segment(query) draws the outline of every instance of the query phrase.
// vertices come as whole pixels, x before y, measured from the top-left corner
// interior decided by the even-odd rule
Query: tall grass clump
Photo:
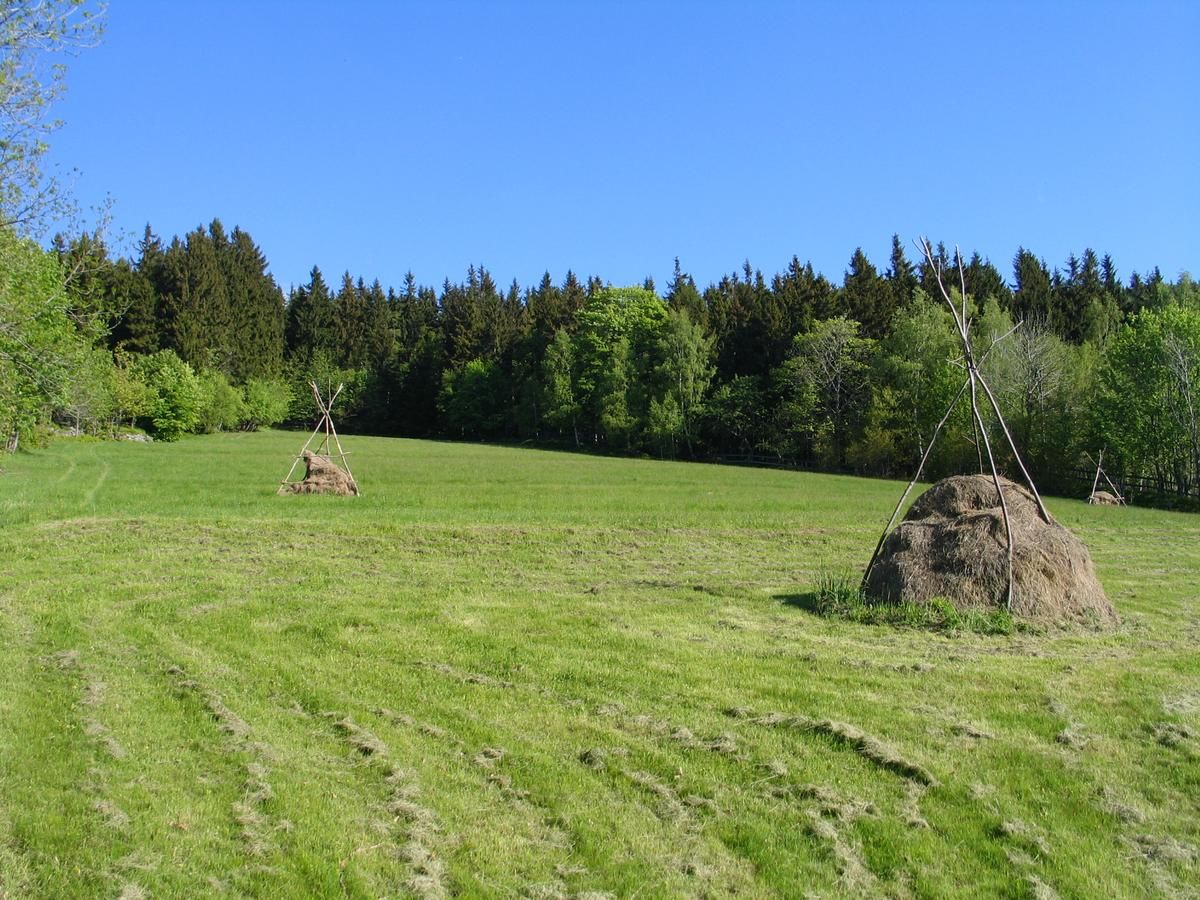
[[[933,598],[925,603],[879,601],[862,593],[858,577],[848,570],[822,570],[818,576],[813,606],[819,615],[828,618],[837,618],[861,624],[898,626],[949,631],[966,631],[984,634],[1013,634],[1018,624],[1006,610],[998,609],[993,611],[959,610],[947,598]]]

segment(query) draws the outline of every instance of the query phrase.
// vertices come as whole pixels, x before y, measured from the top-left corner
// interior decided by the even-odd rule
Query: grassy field
[[[1087,541],[1124,624],[1115,632],[1022,631],[1010,636],[859,625],[815,616],[810,595],[821,573],[861,568],[901,486],[848,478],[385,439],[349,438],[362,498],[278,497],[273,493],[302,437],[272,433],[191,439],[172,446],[65,442],[0,463],[0,897],[789,896],[815,895],[1125,897],[1200,893],[1200,517],[1051,500],[1051,511]]]

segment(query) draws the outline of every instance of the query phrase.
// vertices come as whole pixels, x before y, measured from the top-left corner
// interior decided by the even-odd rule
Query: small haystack
[[[327,457],[315,454],[307,449],[302,452],[302,458],[306,467],[305,477],[301,481],[288,483],[284,486],[287,492],[301,494],[323,493],[344,496],[357,496],[359,492],[357,484],[352,476]]]
[[[991,475],[964,475],[947,478],[934,485],[915,502],[899,526],[888,536],[863,586],[868,596],[887,602],[926,602],[937,597],[948,599],[957,609],[1005,609],[1009,578],[1008,547],[1001,501]],[[1022,486],[1001,477],[1012,533],[1012,613],[1036,620],[1115,624],[1119,619],[1097,578],[1087,547],[1066,528],[1041,516],[1034,494]]]
[[[292,493],[301,494],[321,493],[342,496],[358,496],[360,492],[357,483],[353,477],[333,421],[331,411],[344,386],[340,384],[327,402],[323,399],[316,381],[311,381],[310,386],[317,409],[321,414],[321,418],[299,454],[295,457],[287,475],[278,488],[278,494]],[[297,466],[302,460],[306,465],[306,474],[302,481],[295,482],[291,480]],[[309,449],[318,437],[322,436],[314,452]],[[335,446],[340,466],[332,460]]]
[[[1104,470],[1103,465],[1103,458],[1106,451],[1102,448],[1096,461],[1096,472],[1091,493],[1087,502],[1092,505],[1110,505],[1117,506],[1125,504],[1125,499]],[[1110,488],[1111,492],[1097,489],[1101,477],[1103,477]],[[1090,454],[1085,453],[1086,457],[1091,460]]]

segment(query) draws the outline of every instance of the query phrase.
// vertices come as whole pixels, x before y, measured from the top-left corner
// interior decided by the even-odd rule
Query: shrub
[[[154,435],[161,440],[172,441],[197,428],[203,396],[201,384],[191,367],[170,350],[163,350],[154,354],[140,358],[134,366],[135,372],[151,392],[147,415]]]
[[[287,417],[292,400],[291,390],[287,382],[279,379],[262,379],[256,378],[248,381],[244,388],[244,396],[241,425],[244,430],[253,431],[261,427],[268,427],[280,423]]]
[[[230,385],[225,376],[218,371],[205,371],[199,376],[200,398],[197,429],[206,433],[212,433],[236,427],[243,417],[244,406],[241,392]]]

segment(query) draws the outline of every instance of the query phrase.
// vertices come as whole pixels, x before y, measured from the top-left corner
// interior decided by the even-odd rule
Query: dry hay
[[[1094,505],[1110,505],[1114,506],[1121,505],[1123,499],[1108,491],[1098,490],[1091,494],[1089,502]]]
[[[340,496],[357,496],[359,492],[357,484],[352,476],[327,457],[315,454],[305,449],[302,454],[306,469],[304,480],[284,485],[288,492],[302,494],[332,494]]]
[[[886,602],[925,603],[935,598],[947,598],[957,609],[990,610],[1005,605],[1008,574],[1006,531],[996,490],[990,475],[964,475],[942,479],[921,496],[887,539],[864,587],[870,597]],[[1001,478],[1013,534],[1013,613],[1030,619],[1113,625],[1119,619],[1097,578],[1087,547],[1063,526],[1042,520],[1036,501],[1027,489]]]

